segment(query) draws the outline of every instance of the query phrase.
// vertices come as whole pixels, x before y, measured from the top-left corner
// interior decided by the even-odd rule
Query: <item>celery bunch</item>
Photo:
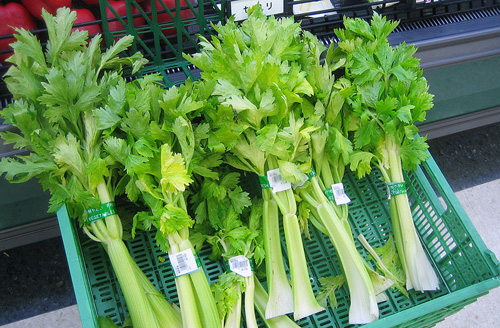
[[[118,56],[132,44],[132,36],[124,37],[102,54],[100,49],[101,39],[100,34],[87,43],[87,31],[70,31],[77,15],[68,8],[60,8],[55,17],[44,11],[43,15],[49,36],[45,51],[36,36],[26,30],[18,29],[17,40],[13,45],[14,55],[8,60],[14,64],[7,73],[6,83],[15,100],[0,113],[6,122],[18,128],[18,132],[8,132],[1,134],[5,142],[30,151],[28,155],[20,155],[14,158],[4,158],[0,163],[0,174],[5,172],[8,180],[12,182],[23,182],[35,177],[51,194],[49,211],[57,211],[62,204],[66,203],[71,216],[79,219],[83,231],[92,239],[102,244],[108,255],[124,296],[134,327],[181,327],[180,317],[163,296],[158,293],[133,260],[124,244],[122,223],[114,208],[114,197],[122,193],[123,180],[122,167],[109,156],[107,148],[108,136],[100,131],[97,112],[127,102],[125,95],[117,95],[114,90],[125,83],[122,75],[124,66],[131,66],[133,74],[147,62],[139,53],[126,57]],[[90,220],[92,213],[104,211],[97,221]]]

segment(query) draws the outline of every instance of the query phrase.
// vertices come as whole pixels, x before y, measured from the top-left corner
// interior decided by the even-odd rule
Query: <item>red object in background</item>
[[[83,0],[84,3],[88,5],[99,5],[99,0]],[[145,1],[143,0],[137,0],[135,1],[139,3]]]
[[[9,3],[5,5],[0,5],[0,21],[2,22],[0,25],[0,35],[7,35],[15,33],[15,31],[12,27],[24,28],[25,30],[35,29],[36,25],[35,21],[28,11],[23,5],[16,3]],[[5,39],[0,39],[0,50],[6,50],[12,48],[8,45],[16,41],[16,38],[7,38]],[[5,60],[13,54],[11,53],[7,53],[3,54],[0,54],[0,62],[5,65]]]
[[[91,22],[96,20],[95,16],[94,15],[90,10],[86,9],[71,9],[77,13],[77,17],[74,23],[74,25],[81,23]],[[94,35],[98,33],[101,33],[101,29],[99,24],[92,24],[90,25],[86,25],[73,28],[72,31],[77,30],[87,30],[89,35],[89,36]]]
[[[158,14],[158,23],[167,23],[172,21],[172,17],[167,13]],[[175,0],[163,0],[164,4],[172,11],[172,14],[175,18],[176,16],[175,8],[176,6]],[[181,10],[181,20],[189,19],[195,16],[189,8]],[[174,27],[173,29],[163,30],[163,34],[167,36],[176,35],[177,31]],[[144,7],[146,12],[151,12],[151,4],[152,0],[146,0]],[[156,0],[156,11],[164,11],[165,9],[163,5],[162,5],[160,1]],[[180,0],[179,3],[181,7],[187,6],[186,0]]]
[[[55,15],[58,8],[63,7],[71,7],[71,0],[21,0],[21,1],[28,11],[36,18],[42,20],[41,12],[42,14],[42,8],[45,8],[45,10],[53,15]]]
[[[125,26],[119,21],[114,19],[116,16],[107,5],[106,9],[106,13],[108,21],[110,31],[125,30]],[[127,16],[126,4],[125,0],[109,0],[109,3],[119,16]],[[133,19],[133,24],[136,28],[145,24],[145,17],[140,16]],[[132,14],[139,14],[139,10],[134,6],[132,6]],[[127,19],[124,18],[125,23],[128,23]]]

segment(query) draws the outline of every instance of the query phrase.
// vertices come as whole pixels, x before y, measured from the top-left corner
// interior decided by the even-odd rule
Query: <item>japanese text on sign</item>
[[[248,9],[257,4],[261,6],[265,15],[273,15],[280,14],[284,12],[284,1],[268,0],[260,0],[262,1],[254,0],[240,0],[238,1],[230,1],[230,6],[231,14],[235,15],[235,20],[238,21],[243,20],[248,18]]]

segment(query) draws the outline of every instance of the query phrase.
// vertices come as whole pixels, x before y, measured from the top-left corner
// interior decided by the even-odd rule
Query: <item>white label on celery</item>
[[[248,9],[254,5],[259,4],[263,10],[263,13],[268,16],[273,15],[284,13],[284,1],[280,0],[237,0],[229,2],[231,14],[235,16],[235,21],[240,21],[248,18]]]
[[[200,268],[197,263],[196,259],[191,249],[186,249],[186,250],[176,253],[169,255],[169,259],[172,267],[174,271],[176,277],[198,271]]]
[[[242,255],[238,255],[229,259],[228,262],[230,271],[234,272],[239,275],[243,277],[251,277],[253,273],[249,259]]]
[[[347,195],[345,192],[343,183],[335,183],[337,184],[332,184],[332,189],[334,196],[335,201],[337,205],[342,205],[347,204],[352,201],[351,200]]]
[[[290,182],[284,182],[282,178],[279,169],[275,169],[267,171],[267,176],[269,183],[270,187],[272,188],[272,192],[275,193],[287,190],[292,188]]]

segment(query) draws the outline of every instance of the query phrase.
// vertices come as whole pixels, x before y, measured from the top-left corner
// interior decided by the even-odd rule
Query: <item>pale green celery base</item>
[[[172,306],[167,300],[154,286],[144,273],[134,261],[134,265],[136,269],[136,273],[141,284],[141,285],[146,293],[148,299],[161,327],[164,328],[182,328],[182,319],[181,314],[178,310],[173,308]]]
[[[294,305],[294,319],[299,320],[306,317],[324,310],[324,308],[319,305],[314,295],[310,281],[302,240],[299,223],[295,214],[288,214],[283,217],[283,223],[287,248],[287,252],[291,271],[292,286]]]
[[[317,212],[318,219],[327,232],[338,254],[349,290],[351,303],[349,313],[349,322],[352,324],[362,324],[371,322],[379,318],[379,313],[375,291],[369,274],[365,265],[366,263],[357,250],[354,241],[350,228],[346,228],[345,223],[341,222],[336,213],[333,204],[327,200],[319,186],[317,179],[312,178],[311,182],[313,186],[313,195],[305,195],[304,199],[308,199]]]
[[[418,291],[431,291],[439,289],[439,280],[424,250],[419,238],[414,224],[407,194],[393,195],[393,201],[389,204],[396,207],[391,209],[391,214],[396,214],[396,219],[393,218],[393,225],[396,226],[395,233],[400,235],[395,237],[399,253],[404,254],[402,257],[407,277],[407,290],[414,289]],[[401,160],[397,150],[397,146],[393,137],[388,136],[386,139],[387,150],[389,161],[389,173],[391,182],[404,182]]]
[[[302,241],[302,235],[296,212],[297,207],[294,193],[291,189],[271,194],[279,208],[283,217],[283,227],[285,234],[285,238],[292,283],[292,287],[294,306],[294,319],[299,320],[310,315],[320,312],[324,310],[318,303],[313,293],[306,261],[304,249]]]
[[[190,277],[187,275],[182,275],[182,276],[175,278],[176,287],[178,295],[181,312],[183,327],[186,328],[203,328],[193,286]]]
[[[263,229],[265,256],[266,274],[269,293],[269,300],[266,305],[265,318],[271,318],[287,314],[293,312],[293,293],[287,277],[284,265],[279,230],[279,214],[277,205],[274,200],[269,199],[270,195],[266,195],[270,190],[263,190],[264,199],[263,218]]]
[[[188,274],[185,274],[175,278],[175,281],[181,312],[183,328],[203,328],[193,285]],[[171,233],[169,236],[168,234],[170,248],[169,250],[169,254],[174,254],[183,250],[175,240],[179,237]]]
[[[218,312],[214,297],[211,290],[210,286],[203,268],[196,272],[189,274],[190,277],[195,289],[196,295],[200,310],[200,315],[202,323],[204,328],[219,328],[221,320]]]
[[[406,282],[408,291],[413,288],[417,291],[433,291],[439,289],[439,280],[423,248],[415,228],[409,207],[406,195],[395,195],[399,216],[399,220],[401,225],[401,229],[403,233],[402,238],[404,250],[403,249],[407,276],[410,280]]]
[[[235,289],[237,289],[238,295],[237,301],[226,315],[224,322],[224,328],[240,328],[241,326],[241,321],[242,303],[241,290],[239,284],[233,284]]]
[[[192,283],[194,295],[198,305],[198,312],[203,328],[219,328],[221,320],[219,316],[214,297],[204,270],[201,267],[200,270],[187,275]],[[188,238],[179,245],[179,252],[190,248],[194,254],[194,249]]]
[[[103,219],[93,223],[89,226],[92,233],[87,229],[84,230],[92,239],[101,241],[107,253],[121,289],[134,327],[139,328],[149,328],[162,327],[151,304],[145,290],[141,284],[141,277],[137,272],[138,267],[132,258],[122,239],[123,230],[120,218],[116,215],[111,215]],[[105,183],[102,182],[97,185],[97,191],[101,204],[113,201],[111,196]]]
[[[375,292],[369,275],[363,261],[350,237],[345,230],[339,219],[335,217],[333,208],[328,208],[329,204],[325,202],[318,205],[317,209],[323,223],[328,232],[339,257],[350,293],[349,324],[365,324],[377,320],[379,316],[379,312]]]
[[[265,314],[267,304],[268,296],[264,288],[258,279],[254,277],[255,292],[254,293],[254,301],[255,307],[260,316],[263,320],[267,328],[299,328],[299,326],[286,315],[277,316],[272,318],[266,319]]]
[[[245,277],[245,289],[244,296],[245,314],[246,328],[258,328],[257,322],[255,314],[254,301],[254,296],[255,286],[253,274],[249,277]]]
[[[140,283],[133,264],[133,260],[130,255],[127,248],[122,240],[114,240],[106,243],[106,249],[125,299],[134,328],[160,328],[159,324],[148,300],[145,292]]]

